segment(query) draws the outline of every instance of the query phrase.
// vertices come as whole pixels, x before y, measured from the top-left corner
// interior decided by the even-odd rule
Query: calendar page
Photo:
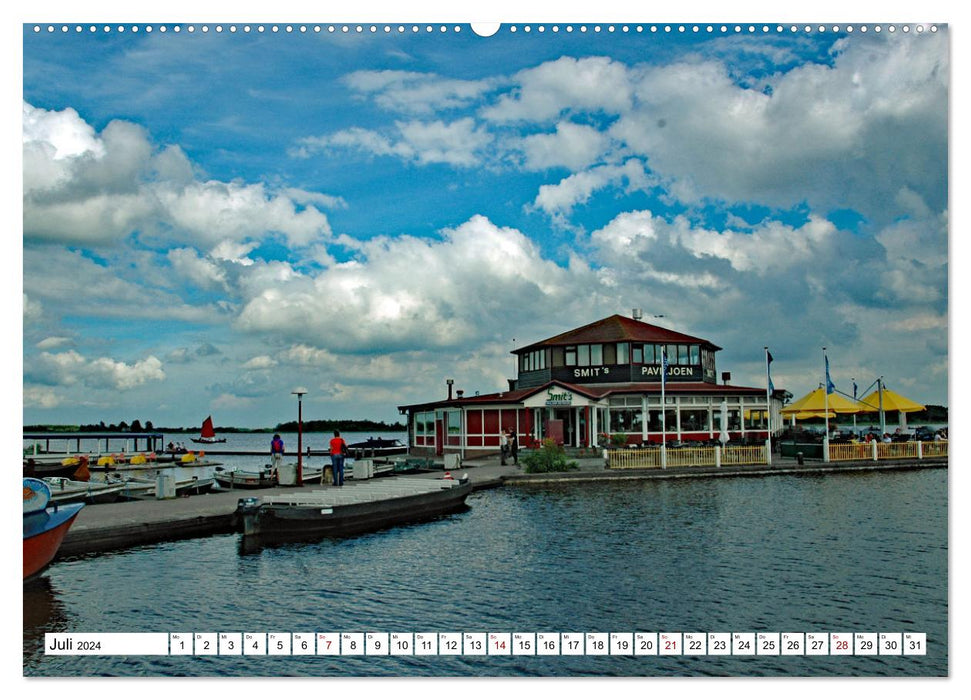
[[[562,20],[556,14],[386,10],[382,16],[305,5],[299,12],[227,7],[196,22],[161,8],[146,22],[77,7],[22,17],[22,272],[23,388],[24,479],[47,482],[51,502],[24,514],[23,677],[551,678],[943,678],[950,673],[949,618],[949,151],[951,40],[947,15],[921,5],[839,21],[817,9],[762,8],[725,22],[730,7],[651,20],[653,8],[585,5]]]

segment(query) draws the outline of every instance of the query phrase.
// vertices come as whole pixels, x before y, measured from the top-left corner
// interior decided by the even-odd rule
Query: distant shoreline
[[[157,426],[150,424],[144,426],[92,425],[41,425],[24,425],[22,429],[23,433],[36,433],[41,432],[54,434],[63,433],[89,433],[93,434],[106,433],[116,434],[128,432],[136,433],[195,434],[200,432],[201,426],[179,427]],[[302,429],[306,432],[317,432],[337,430],[345,432],[404,432],[408,429],[404,424],[365,420],[314,420],[303,422]],[[246,428],[227,426],[215,426],[216,433],[240,434],[286,432],[297,432],[297,421],[289,421],[272,427]]]

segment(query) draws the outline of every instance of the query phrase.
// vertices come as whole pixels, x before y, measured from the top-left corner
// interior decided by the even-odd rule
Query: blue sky
[[[441,397],[448,377],[469,393],[501,390],[514,371],[510,349],[636,306],[661,324],[719,344],[718,367],[743,386],[764,384],[763,345],[773,350],[773,383],[800,396],[822,381],[822,347],[826,345],[836,386],[849,393],[883,376],[888,386],[922,403],[948,403],[948,139],[949,39],[946,25],[903,31],[789,30],[748,24],[651,31],[651,24],[586,24],[505,27],[490,38],[474,36],[468,25],[370,32],[313,31],[243,32],[243,22],[181,32],[152,30],[97,32],[23,27],[23,415],[25,423],[152,420],[156,425],[196,425],[210,412],[219,424],[259,427],[294,418],[293,387],[306,387],[305,416],[398,419],[396,406]]]

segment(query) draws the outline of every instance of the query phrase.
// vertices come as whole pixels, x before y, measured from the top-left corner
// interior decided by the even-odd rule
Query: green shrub
[[[525,473],[561,472],[579,468],[576,461],[567,461],[564,449],[551,439],[544,439],[540,448],[523,455],[521,459]]]

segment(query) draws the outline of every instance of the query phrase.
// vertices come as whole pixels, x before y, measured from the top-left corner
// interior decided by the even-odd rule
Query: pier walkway
[[[167,500],[122,502],[84,507],[59,550],[59,557],[107,551],[169,540],[229,533],[236,530],[235,513],[239,499],[292,492],[298,487],[257,489],[242,489],[214,492],[208,494]],[[473,490],[543,483],[569,483],[598,481],[744,477],[763,477],[792,474],[818,475],[823,474],[947,468],[947,459],[841,462],[808,461],[800,465],[795,459],[773,457],[773,464],[724,467],[694,467],[606,470],[601,457],[576,459],[578,470],[541,474],[525,474],[521,467],[500,464],[498,457],[465,460],[460,468],[451,473],[455,479],[467,473],[473,484]],[[415,475],[422,478],[442,478],[442,470]],[[319,483],[302,488],[321,489]],[[352,479],[344,488],[354,488]]]

